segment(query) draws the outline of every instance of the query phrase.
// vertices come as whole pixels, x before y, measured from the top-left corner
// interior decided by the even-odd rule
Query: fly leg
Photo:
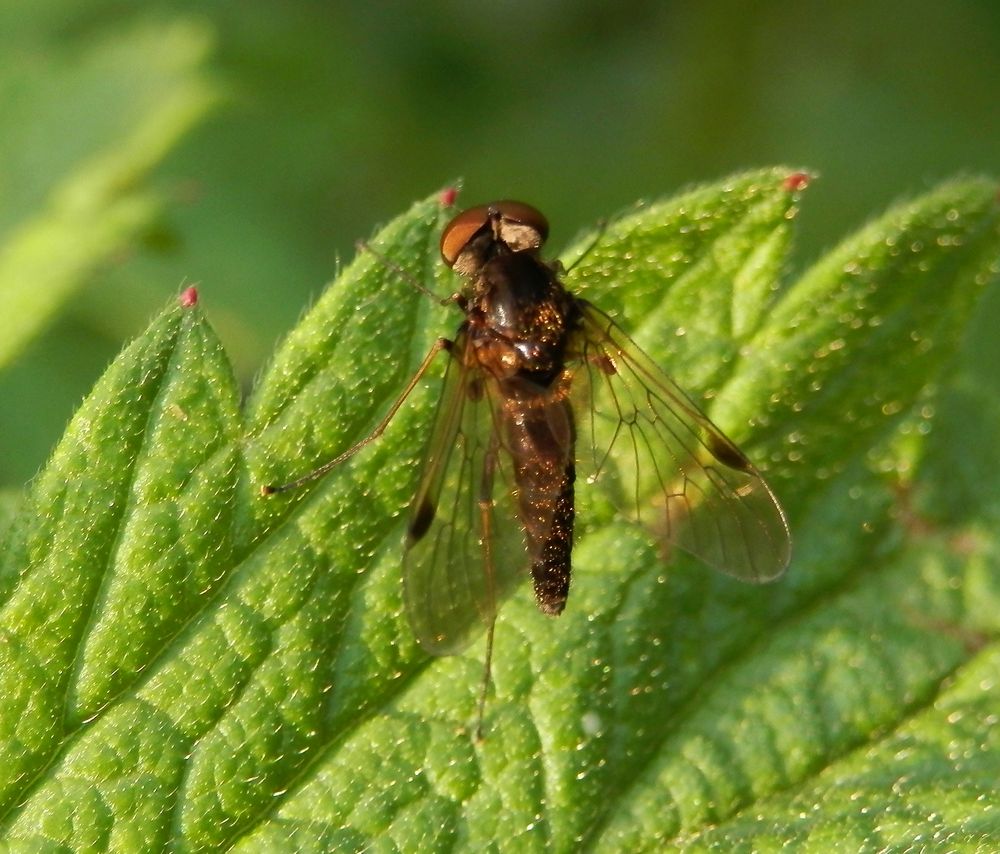
[[[481,523],[482,545],[484,552],[484,570],[486,574],[487,597],[492,606],[492,611],[487,630],[484,668],[478,706],[477,722],[475,736],[477,741],[483,740],[483,722],[486,700],[490,682],[496,615],[496,596],[492,528],[493,496],[493,486],[498,444],[496,434],[492,435],[488,451],[485,456],[478,503]]]
[[[321,477],[381,436],[397,412],[429,367],[437,354],[443,350],[451,350],[453,343],[450,339],[439,338],[432,346],[417,370],[400,395],[392,405],[387,413],[370,434],[331,460],[310,472],[292,481],[282,484],[269,484],[261,486],[260,491],[263,496],[294,489]]]

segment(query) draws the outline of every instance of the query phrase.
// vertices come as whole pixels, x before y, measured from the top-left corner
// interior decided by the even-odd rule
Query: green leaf
[[[211,43],[205,28],[185,20],[170,25],[137,29],[101,43],[82,56],[39,57],[28,55],[0,64],[0,94],[5,105],[0,117],[0,296],[6,308],[0,320],[0,367],[11,361],[100,266],[132,243],[153,224],[163,205],[159,196],[141,185],[145,177],[217,98],[198,70]]]
[[[785,262],[801,183],[783,169],[750,173],[632,212],[611,223],[566,278],[621,320],[682,384],[709,395],[713,413],[768,469],[790,515],[796,553],[786,578],[768,587],[745,586],[679,557],[665,562],[647,533],[582,506],[570,605],[557,622],[542,616],[524,589],[501,612],[483,742],[471,738],[483,651],[430,660],[417,649],[400,609],[401,536],[443,364],[414,392],[383,437],[309,487],[263,498],[259,486],[293,478],[370,434],[437,336],[454,334],[461,313],[421,296],[408,277],[449,295],[457,286],[437,260],[437,236],[448,212],[430,198],[384,228],[343,272],[282,346],[239,417],[235,384],[220,345],[196,305],[173,306],[116,361],[85,403],[11,528],[2,562],[0,755],[3,839],[27,849],[427,850],[627,850],[776,848],[786,844],[886,848],[928,843],[989,848],[1000,832],[991,801],[1000,761],[995,729],[1000,597],[995,529],[973,512],[932,525],[909,499],[925,487],[926,410],[954,357],[979,294],[1000,260],[1000,219],[994,182],[970,179],[946,185],[875,220],[782,291],[774,289]]]
[[[595,244],[593,235],[585,235],[563,260],[573,266],[566,280],[618,317],[638,343],[670,369],[675,378],[709,397],[730,373],[741,343],[755,331],[774,298],[791,239],[791,222],[797,211],[797,183],[786,184],[789,175],[807,181],[807,175],[779,169],[736,176],[722,184],[703,187],[621,216],[601,231]]]

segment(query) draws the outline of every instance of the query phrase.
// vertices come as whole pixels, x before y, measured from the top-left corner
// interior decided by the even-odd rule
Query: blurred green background
[[[292,2],[6,2],[0,5],[0,245],[30,245],[31,224],[72,208],[81,223],[105,222],[80,200],[99,184],[106,200],[129,200],[127,222],[69,272],[56,270],[71,297],[0,373],[0,485],[19,486],[39,470],[77,404],[123,344],[184,285],[195,282],[246,387],[271,349],[363,237],[418,198],[461,177],[467,202],[519,196],[547,211],[555,250],[579,229],[634,202],[750,167],[783,163],[819,173],[801,212],[797,267],[902,195],[914,194],[955,173],[1000,173],[1000,4],[993,2],[691,3],[582,1],[391,4]],[[21,289],[49,287],[18,271],[10,276]],[[65,256],[54,238],[46,257],[51,272]],[[17,329],[17,299],[5,305],[8,327]]]

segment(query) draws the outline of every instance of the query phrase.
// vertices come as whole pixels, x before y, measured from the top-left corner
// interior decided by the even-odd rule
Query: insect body
[[[785,570],[790,556],[790,538],[783,512],[761,476],[745,456],[605,313],[567,291],[559,279],[560,266],[540,258],[549,225],[537,210],[520,202],[504,201],[464,210],[445,227],[441,241],[442,259],[467,281],[455,301],[466,316],[453,340],[440,339],[394,406],[369,437],[308,476],[266,492],[286,489],[319,476],[381,434],[439,350],[449,351],[449,364],[419,487],[412,504],[404,563],[404,601],[418,642],[434,655],[457,652],[484,626],[488,634],[483,698],[488,682],[496,608],[530,570],[537,604],[545,614],[561,614],[569,593],[577,482],[605,479],[616,483],[620,505],[668,543],[684,549],[711,566],[752,583],[773,580]]]
[[[536,212],[524,205],[505,203],[494,207],[474,208],[459,215],[445,231],[441,250],[446,263],[469,278],[471,289],[464,306],[466,317],[453,348],[466,392],[465,405],[488,407],[490,438],[461,437],[462,443],[485,442],[479,499],[481,506],[480,535],[492,529],[494,490],[505,459],[509,459],[511,480],[502,486],[512,490],[514,513],[522,527],[538,605],[546,614],[561,614],[568,594],[575,502],[575,421],[569,394],[572,375],[566,370],[568,352],[583,323],[576,302],[536,254],[544,235]],[[418,495],[410,537],[411,545],[423,537],[439,498],[426,489]],[[524,563],[520,554],[502,555],[504,562]],[[495,601],[486,599],[479,610],[494,611]],[[496,569],[486,565],[487,582]],[[424,479],[430,488],[435,479]]]

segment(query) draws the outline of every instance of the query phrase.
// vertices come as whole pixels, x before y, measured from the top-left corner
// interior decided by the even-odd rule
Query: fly
[[[443,230],[440,245],[442,260],[465,280],[462,291],[453,298],[465,317],[453,339],[439,339],[382,421],[369,436],[328,463],[291,483],[262,487],[265,494],[290,489],[321,476],[380,436],[440,350],[449,353],[447,372],[407,529],[403,572],[405,608],[415,636],[425,651],[437,655],[457,653],[485,627],[487,644],[476,734],[481,734],[498,607],[527,573],[531,575],[537,606],[553,617],[563,612],[569,594],[577,483],[617,477],[621,505],[665,542],[685,550],[712,567],[748,582],[763,583],[781,576],[790,559],[790,534],[781,506],[753,464],[638,347],[609,316],[563,287],[558,262],[546,262],[539,253],[549,231],[545,216],[526,203],[502,201],[461,211]]]

